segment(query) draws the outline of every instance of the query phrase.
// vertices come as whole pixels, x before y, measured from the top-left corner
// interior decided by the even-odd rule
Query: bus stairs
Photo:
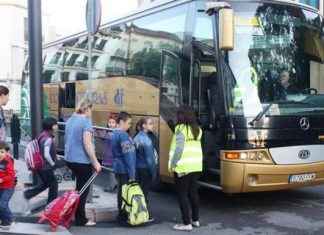
[[[220,183],[220,170],[218,169],[212,168],[208,168],[206,172],[207,173],[203,173],[198,182],[198,186],[211,189],[223,191]]]

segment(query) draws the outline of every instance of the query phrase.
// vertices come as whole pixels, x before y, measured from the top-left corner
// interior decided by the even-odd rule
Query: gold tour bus
[[[158,175],[152,186],[157,189],[164,183],[174,181],[167,169],[168,154],[175,123],[175,113],[182,104],[191,106],[203,131],[203,172],[199,181],[200,186],[220,190],[227,193],[235,193],[277,190],[324,184],[324,66],[323,19],[317,9],[291,1],[264,1],[250,0],[230,1],[170,0],[157,2],[102,25],[92,39],[92,97],[94,101],[93,121],[96,126],[106,126],[108,112],[117,113],[123,109],[133,115],[133,125],[142,116],[152,116],[159,139]],[[43,45],[43,76],[45,108],[64,122],[71,116],[78,101],[87,94],[88,71],[87,66],[89,44],[86,31]],[[29,89],[28,57],[22,76],[22,117],[28,117]]]

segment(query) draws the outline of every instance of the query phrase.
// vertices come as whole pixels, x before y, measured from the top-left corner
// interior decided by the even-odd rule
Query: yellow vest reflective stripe
[[[171,165],[176,145],[176,133],[179,131],[184,135],[185,139],[184,147],[183,152],[179,160],[176,165],[175,172],[179,173],[183,173],[198,172],[202,171],[202,163],[203,157],[201,143],[202,130],[200,128],[200,131],[197,140],[194,140],[193,134],[192,133],[190,127],[183,124],[176,126],[175,130],[175,134],[173,137],[170,148],[169,157],[169,168]]]

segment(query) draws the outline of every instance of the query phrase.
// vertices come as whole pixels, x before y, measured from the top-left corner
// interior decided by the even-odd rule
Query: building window
[[[28,42],[29,38],[28,23],[28,18],[24,18],[24,41],[27,42]]]
[[[309,5],[318,9],[319,9],[319,0],[301,0],[298,2],[303,3]]]

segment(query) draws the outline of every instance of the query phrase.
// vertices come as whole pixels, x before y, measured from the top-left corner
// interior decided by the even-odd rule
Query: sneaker
[[[24,195],[23,193],[24,207],[22,213],[21,211],[22,216],[26,217],[31,215],[31,211],[29,207],[30,207],[30,203],[29,199],[27,199]]]
[[[21,214],[22,217],[28,217],[32,215],[32,212],[31,211],[27,209],[28,210],[23,210]]]
[[[151,217],[150,217],[147,222],[154,222],[155,218]]]
[[[12,226],[13,222],[9,221],[10,222],[2,222],[1,224],[1,228],[4,229],[10,229]]]
[[[95,226],[96,224],[96,222],[89,220],[88,221],[85,225],[84,223],[84,226]]]
[[[193,221],[191,222],[192,226],[197,228],[201,226],[200,225],[199,221]]]
[[[179,231],[191,231],[192,229],[192,225],[190,224],[186,225],[182,224],[177,224],[173,226],[173,229]]]
[[[116,188],[117,187],[109,187],[105,189],[104,188],[104,192],[114,192]]]

